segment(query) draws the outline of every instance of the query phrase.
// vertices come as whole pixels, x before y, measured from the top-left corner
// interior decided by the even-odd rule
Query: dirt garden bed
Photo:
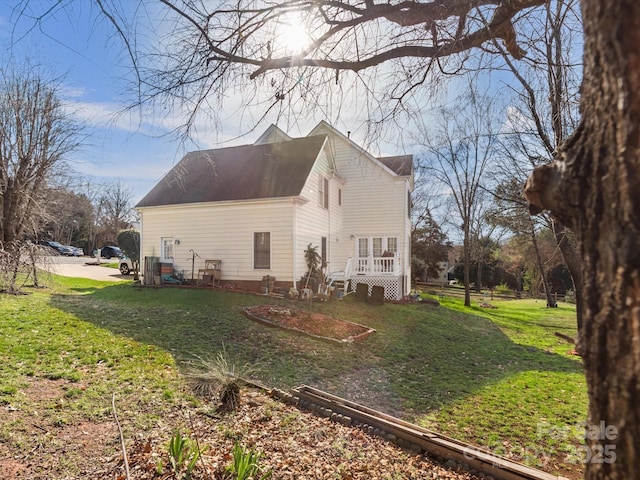
[[[303,334],[326,341],[341,343],[350,343],[364,338],[375,333],[375,329],[362,325],[334,318],[328,315],[283,305],[261,305],[252,307],[245,307],[242,312],[250,319],[272,327],[285,329],[296,333]]]

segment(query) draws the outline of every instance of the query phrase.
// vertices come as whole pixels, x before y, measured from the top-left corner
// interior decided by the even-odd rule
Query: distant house
[[[442,261],[438,263],[439,271],[439,275],[436,277],[431,277],[427,278],[427,283],[431,283],[439,285],[449,285],[449,274],[450,272],[449,261]]]
[[[413,160],[411,155],[376,158],[325,122],[321,122],[306,137],[292,138],[273,125],[253,144],[188,153],[136,206],[141,218],[141,258],[156,259],[189,277],[204,268],[206,259],[219,259],[221,285],[259,291],[266,276],[274,277],[276,286],[289,290],[306,273],[304,252],[309,244],[317,246],[327,272],[335,278],[350,280],[352,288],[359,283],[384,286],[386,298],[400,298],[410,290],[410,234],[409,199],[413,186]]]

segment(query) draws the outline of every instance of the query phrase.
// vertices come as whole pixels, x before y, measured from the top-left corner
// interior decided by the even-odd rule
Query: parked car
[[[110,259],[114,257],[121,258],[125,256],[121,249],[116,246],[104,246],[100,248],[100,258]],[[91,256],[94,257],[98,254],[97,249],[93,249]]]
[[[84,256],[84,252],[82,248],[73,246],[69,246],[73,251],[73,256]]]
[[[125,256],[125,257],[120,258],[119,263],[119,269],[121,274],[124,275],[128,275],[133,271],[133,267],[131,259]]]
[[[73,250],[70,246],[66,246],[59,243],[59,242],[47,240],[43,240],[38,242],[38,244],[49,247],[59,254],[67,256],[73,256]]]

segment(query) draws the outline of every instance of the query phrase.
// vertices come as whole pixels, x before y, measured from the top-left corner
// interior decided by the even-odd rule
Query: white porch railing
[[[358,257],[356,260],[356,267],[354,273],[357,275],[399,275],[402,271],[401,264],[399,256],[389,257],[377,257],[370,256],[366,257]]]

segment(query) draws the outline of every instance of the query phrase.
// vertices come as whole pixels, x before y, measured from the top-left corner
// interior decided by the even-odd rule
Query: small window
[[[329,180],[320,174],[319,181],[319,204],[322,208],[329,209]]]
[[[342,206],[342,191],[339,187],[338,192],[338,205],[341,206]]]
[[[254,269],[270,269],[270,232],[254,232]]]
[[[172,238],[165,237],[161,239],[161,243],[162,261],[165,262],[174,262],[174,239]]]

